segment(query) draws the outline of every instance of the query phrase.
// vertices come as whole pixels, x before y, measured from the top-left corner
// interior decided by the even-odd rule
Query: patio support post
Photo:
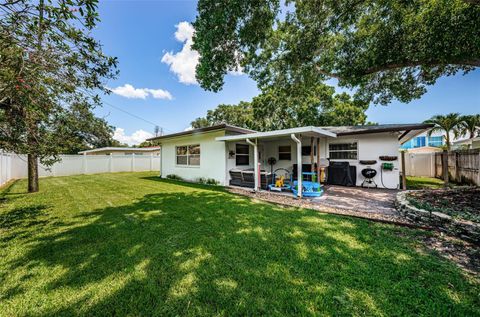
[[[250,139],[246,139],[246,142],[254,147],[254,191],[257,191],[259,187],[259,175],[258,156],[258,151],[257,140],[256,138],[254,143]]]
[[[302,182],[302,144],[300,139],[295,136],[292,132],[291,136],[292,140],[297,143],[297,170],[298,198],[302,198],[303,185]]]
[[[320,160],[320,139],[321,138],[317,137],[316,142],[316,156],[317,172],[317,177],[318,183],[320,186],[321,182],[321,177]]]
[[[311,171],[309,172],[315,172],[314,161],[314,137],[311,137],[310,144],[310,155],[311,167]]]

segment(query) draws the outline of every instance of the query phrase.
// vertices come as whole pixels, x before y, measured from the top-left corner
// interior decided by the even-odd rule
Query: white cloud
[[[192,38],[194,33],[194,27],[189,23],[184,21],[176,25],[177,30],[175,33],[175,38],[180,42],[184,43],[181,51],[176,53],[170,52],[165,53],[160,61],[170,66],[170,71],[176,74],[180,82],[188,85],[197,83],[195,76],[195,70],[199,60],[199,53],[191,48],[193,42]]]
[[[165,99],[172,100],[173,98],[170,92],[166,90],[158,89],[144,89],[151,94],[153,98],[158,99]]]
[[[171,93],[166,90],[159,89],[141,88],[136,88],[129,84],[125,84],[124,86],[120,86],[115,88],[109,88],[112,92],[116,94],[127,98],[142,99],[146,99],[150,95],[156,99],[165,99],[169,100],[173,99]]]
[[[148,96],[148,92],[147,92],[143,89],[138,89],[129,84],[125,84],[124,86],[120,86],[116,88],[111,88],[110,90],[114,93],[116,94],[127,98],[131,98],[144,99]]]
[[[193,41],[193,35],[195,31],[193,27],[190,23],[183,21],[176,25],[177,30],[175,33],[175,37],[178,41],[183,43],[183,47],[179,52],[175,53],[171,51],[164,54],[161,61],[170,66],[170,71],[177,75],[179,82],[189,85],[192,84],[197,84],[195,73],[196,67],[199,61],[200,54],[191,48]],[[229,74],[237,76],[243,74],[242,69],[240,68],[236,71],[230,71]]]
[[[141,129],[136,131],[131,135],[127,135],[125,134],[125,130],[123,128],[119,128],[117,127],[114,132],[113,139],[114,139],[122,143],[125,143],[129,145],[137,145],[141,143],[147,139],[152,137],[155,136],[151,133]]]

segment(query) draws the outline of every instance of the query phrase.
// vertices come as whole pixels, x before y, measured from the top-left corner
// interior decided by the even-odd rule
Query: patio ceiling
[[[299,134],[303,137],[331,137],[335,138],[337,135],[333,132],[328,131],[324,129],[312,126],[308,126],[306,127],[302,127],[286,129],[278,130],[263,132],[257,132],[238,135],[224,136],[215,138],[218,141],[239,141],[249,139],[274,139],[284,137],[289,137],[293,134]]]

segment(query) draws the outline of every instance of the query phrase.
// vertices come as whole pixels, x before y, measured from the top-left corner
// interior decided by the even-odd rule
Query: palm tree
[[[477,115],[466,115],[461,117],[460,120],[461,120],[460,125],[460,131],[461,135],[469,135],[470,139],[474,138],[476,134],[480,134],[480,114],[475,114]]]
[[[450,133],[453,133],[456,138],[459,134],[460,130],[459,126],[461,121],[460,118],[461,118],[459,113],[452,113],[445,115],[436,115],[429,119],[424,122],[427,123],[434,124],[434,127],[428,132],[428,136],[435,132],[445,132],[445,138],[447,150],[450,150],[451,143],[450,140]]]

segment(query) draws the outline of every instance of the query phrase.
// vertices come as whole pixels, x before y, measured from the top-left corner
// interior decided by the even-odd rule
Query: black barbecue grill
[[[362,169],[361,173],[364,178],[364,179],[361,185],[363,187],[365,187],[366,184],[368,188],[369,187],[373,186],[377,187],[377,185],[375,181],[374,182],[374,178],[377,174],[377,171],[374,169],[369,167]]]

